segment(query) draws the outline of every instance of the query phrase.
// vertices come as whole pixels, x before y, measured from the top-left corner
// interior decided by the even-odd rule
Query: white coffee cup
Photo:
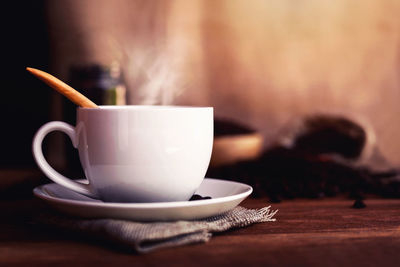
[[[79,193],[109,202],[141,202],[184,201],[189,199],[202,182],[209,164],[212,150],[213,138],[213,107],[151,106],[101,106],[97,108],[77,108],[77,123],[76,128],[66,123],[57,121],[47,123],[40,128],[33,139],[33,154],[37,164],[47,177],[59,184]],[[51,131],[61,131],[65,133],[71,138],[73,146],[78,149],[80,161],[89,184],[82,184],[65,177],[53,169],[44,158],[42,150],[42,142],[45,136]]]

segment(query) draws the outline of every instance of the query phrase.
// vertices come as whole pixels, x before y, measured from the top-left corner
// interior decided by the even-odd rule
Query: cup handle
[[[71,140],[74,147],[77,149],[78,141],[74,127],[66,123],[58,121],[54,121],[45,124],[38,130],[34,137],[32,146],[34,159],[39,167],[44,173],[45,175],[56,183],[76,192],[80,193],[93,198],[98,198],[97,194],[92,190],[89,184],[84,184],[76,182],[62,175],[52,168],[48,163],[45,158],[43,154],[42,147],[42,143],[45,136],[49,133],[53,131],[59,131],[63,132],[69,136]]]

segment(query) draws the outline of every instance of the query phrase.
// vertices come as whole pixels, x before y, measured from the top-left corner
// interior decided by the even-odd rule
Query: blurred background
[[[400,46],[400,2],[396,0],[368,0],[357,2],[343,0],[331,1],[309,0],[290,1],[190,0],[153,1],[139,0],[66,0],[50,1],[39,0],[35,1],[8,1],[3,4],[3,54],[7,60],[3,67],[3,102],[0,107],[2,121],[0,167],[32,167],[31,142],[35,131],[44,123],[51,120],[73,121],[74,109],[51,89],[25,71],[26,66],[39,68],[75,85],[76,89],[87,87],[87,81],[104,81],[117,84],[123,89],[120,93],[126,104],[165,104],[214,106],[216,117],[247,125],[261,134],[266,148],[277,139],[283,126],[308,114],[327,112],[354,117],[370,126],[375,132],[377,144],[383,155],[394,164],[400,163]],[[47,141],[48,158],[59,168],[67,167],[65,136],[54,134]]]

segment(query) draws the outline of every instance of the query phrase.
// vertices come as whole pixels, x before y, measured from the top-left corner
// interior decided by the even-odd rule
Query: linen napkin
[[[58,227],[80,233],[84,233],[90,236],[114,242],[118,244],[130,247],[135,251],[139,253],[146,253],[162,248],[179,246],[187,244],[203,242],[209,241],[213,232],[222,232],[230,229],[244,227],[256,223],[276,221],[274,217],[278,210],[271,211],[270,206],[259,209],[249,209],[239,206],[232,210],[219,215],[199,220],[187,221],[161,222],[137,222],[124,220],[110,219],[80,219],[54,214],[48,214],[40,216],[38,220],[42,223]]]

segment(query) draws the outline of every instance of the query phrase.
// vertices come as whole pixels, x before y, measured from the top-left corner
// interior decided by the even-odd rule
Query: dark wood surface
[[[40,211],[48,208],[45,204],[28,194],[15,195],[15,190],[22,190],[16,184],[25,183],[26,187],[43,181],[28,171],[16,175],[12,172],[0,172],[0,177],[3,195],[0,204],[1,215],[0,226],[0,266],[24,265],[29,266],[61,264],[71,266],[102,264],[118,266],[140,266],[177,265],[188,266],[192,265],[203,266],[238,265],[293,266],[400,266],[400,200],[388,199],[369,199],[365,201],[367,207],[363,209],[350,208],[354,201],[344,198],[329,198],[317,200],[288,200],[278,204],[272,204],[266,199],[246,199],[241,206],[252,208],[260,208],[270,204],[273,209],[279,209],[275,222],[262,223],[216,235],[207,243],[160,250],[149,254],[137,255],[126,249],[76,234],[63,232],[56,229],[49,229],[32,222],[32,218]],[[11,177],[15,177],[12,181],[5,182]]]

